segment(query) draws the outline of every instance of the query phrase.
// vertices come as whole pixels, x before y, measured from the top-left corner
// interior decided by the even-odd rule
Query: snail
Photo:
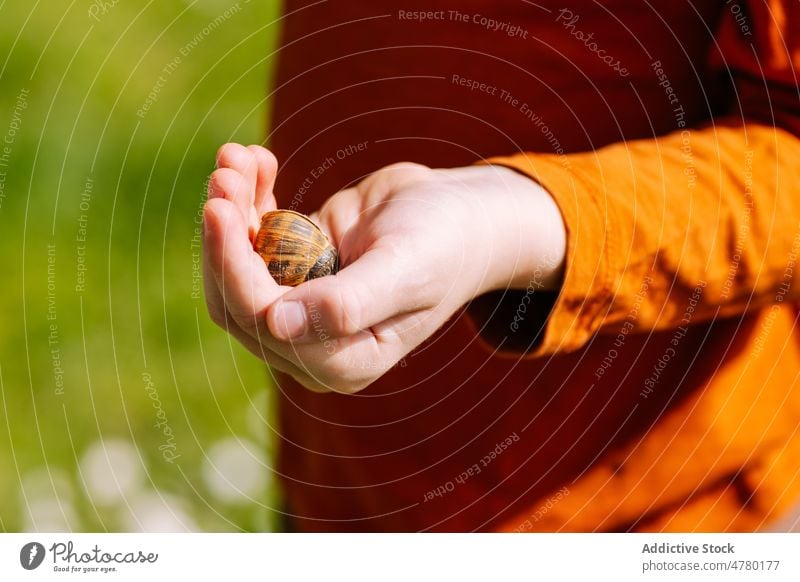
[[[266,264],[271,275],[279,285],[296,286],[306,281],[336,273],[338,269],[338,253],[322,230],[305,215],[289,210],[276,210],[267,212],[262,216],[260,228],[255,238],[254,249],[262,258]]]

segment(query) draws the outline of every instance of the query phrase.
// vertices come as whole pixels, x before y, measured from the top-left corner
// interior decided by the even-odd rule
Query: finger
[[[259,218],[266,212],[277,208],[276,202],[273,191],[278,167],[277,158],[267,149],[257,145],[251,145],[246,148],[255,156],[257,163],[257,175],[254,205]]]
[[[267,310],[267,322],[272,335],[279,340],[303,343],[312,343],[318,341],[315,336],[321,329],[333,337],[347,337],[399,315],[431,307],[427,281],[416,266],[414,257],[405,257],[392,247],[384,246],[370,250],[334,276],[325,277],[306,282],[286,293]]]
[[[234,202],[241,213],[252,234],[257,231],[258,223],[258,217],[255,210],[255,199],[258,174],[258,162],[254,153],[249,149],[239,144],[233,143],[224,144],[218,151],[217,158],[218,170],[232,170],[235,174],[228,172],[222,173],[225,177],[224,187],[226,191],[226,198]]]
[[[442,323],[442,316],[429,311],[402,315],[373,327],[371,331],[362,331],[350,336],[336,339],[325,339],[324,332],[320,332],[317,344],[289,344],[296,348],[293,358],[307,375],[329,391],[351,394],[360,391],[397,365],[398,361],[428,337],[430,326],[422,325],[425,318],[434,317],[437,323]],[[306,367],[306,362],[314,363]]]
[[[267,150],[259,146],[250,146],[246,148],[255,155],[258,163],[256,193],[256,205],[262,205],[259,214],[275,208],[275,200],[272,192],[277,166],[277,162],[274,156]],[[229,167],[223,167],[216,170],[212,175],[209,185],[209,198],[224,198],[236,203],[237,200],[247,197],[247,192],[239,192],[239,188],[246,188],[247,184],[242,180],[239,172]],[[226,311],[220,290],[211,271],[207,252],[204,248],[203,258],[204,280],[205,296],[209,312],[214,320],[219,319]],[[221,148],[218,155],[219,163],[228,164],[234,164],[233,160],[241,153],[236,144],[228,144]]]
[[[229,168],[221,168],[213,171],[209,184],[209,199],[216,198],[220,198],[225,199],[233,203],[246,222],[247,226],[246,234],[251,241],[254,240],[259,224],[255,210],[251,205],[246,211],[241,208],[240,201],[251,195],[247,192],[249,187],[237,171]]]
[[[203,279],[205,300],[209,314],[213,322],[221,326],[225,320],[226,314],[226,309],[222,295],[211,267],[208,247],[203,244]]]
[[[216,198],[209,200],[206,204],[204,216],[204,245],[207,250],[209,269],[216,282],[227,310],[244,331],[259,340],[259,329],[264,333],[263,324],[266,307],[289,288],[280,288],[269,274],[263,261],[254,251],[247,237],[245,225],[240,214],[232,203],[226,200]]]
[[[212,269],[210,257],[210,249],[207,244],[203,244],[202,252],[204,293],[207,309],[210,317],[213,322],[235,336],[241,342],[250,348],[241,335],[245,335],[251,342],[255,341],[252,337],[248,335],[235,323],[230,315],[227,311],[221,291],[215,275]],[[204,211],[204,219],[203,228],[205,240],[206,223],[210,219],[206,219]],[[208,193],[212,198],[212,191]]]
[[[209,253],[204,250],[203,256],[204,284],[205,296],[208,313],[212,321],[232,335],[250,351],[260,358],[266,360],[262,352],[265,348],[254,338],[243,330],[234,320],[226,308],[222,295],[210,265]]]

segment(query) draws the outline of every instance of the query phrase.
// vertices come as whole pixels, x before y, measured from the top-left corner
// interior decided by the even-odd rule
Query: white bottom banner
[[[37,534],[0,534],[0,580],[168,580],[196,576],[203,580],[316,580],[334,582],[433,580],[484,581],[549,580],[746,580],[799,581],[800,573],[800,534]]]

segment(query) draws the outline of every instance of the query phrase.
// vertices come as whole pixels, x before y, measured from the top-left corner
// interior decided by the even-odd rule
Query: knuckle
[[[328,358],[323,367],[323,375],[326,386],[335,391],[349,394],[359,392],[370,385],[390,368],[379,355],[371,356],[363,354],[355,358],[346,349]]]
[[[340,337],[353,335],[359,331],[362,314],[362,303],[353,291],[340,285],[338,285],[322,298],[320,306],[330,333]]]
[[[218,164],[225,154],[227,148],[233,144],[231,142],[227,142],[219,147],[216,153],[216,160]]]
[[[217,168],[211,173],[207,189],[209,197],[211,198],[220,196],[222,188],[221,187],[225,168]]]
[[[332,391],[328,386],[324,384],[311,379],[305,378],[299,378],[295,377],[295,380],[307,389],[312,392],[319,393],[329,393]]]
[[[359,190],[363,193],[368,193],[374,188],[380,189],[393,186],[397,187],[415,182],[424,181],[435,171],[424,165],[412,162],[397,162],[381,168],[359,184]]]
[[[335,377],[325,384],[332,391],[344,394],[353,394],[358,392],[368,386],[371,382],[363,379],[344,377]]]
[[[222,310],[215,306],[207,305],[209,317],[214,324],[222,328],[227,329],[228,325],[228,320],[226,312]]]
[[[350,384],[353,379],[354,381],[352,367],[344,360],[340,358],[331,358],[324,366],[325,371],[324,374],[325,383],[332,388],[339,387]]]
[[[218,167],[223,167],[235,162],[237,156],[240,156],[245,148],[240,144],[233,142],[229,142],[224,144],[218,149],[216,159]]]
[[[342,393],[354,393],[370,383],[363,371],[358,366],[354,365],[353,361],[343,353],[339,353],[332,356],[322,365],[320,381],[330,390]]]
[[[277,169],[278,165],[278,161],[276,157],[273,152],[268,149],[264,148],[258,148],[259,155],[263,157],[265,164],[271,169]]]
[[[397,162],[384,167],[380,171],[389,172],[410,172],[420,174],[428,174],[432,169],[422,164],[411,162]]]
[[[229,306],[228,311],[228,325],[234,324],[246,333],[253,336],[262,337],[264,332],[260,328],[257,313],[243,311],[237,312],[232,311]]]
[[[424,165],[411,162],[400,162],[386,167],[384,169],[387,179],[395,183],[405,185],[418,182],[423,181],[429,178],[433,171],[432,169]]]
[[[208,193],[210,198],[229,198],[228,191],[238,182],[239,176],[238,172],[228,167],[223,167],[215,170],[211,175],[208,187]]]

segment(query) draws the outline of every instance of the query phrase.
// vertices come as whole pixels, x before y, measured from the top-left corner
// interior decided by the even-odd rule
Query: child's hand
[[[529,178],[503,167],[483,166],[437,170],[410,163],[394,164],[376,172],[355,187],[337,193],[312,217],[327,232],[340,253],[341,269],[337,275],[309,281],[293,289],[276,285],[251,243],[261,214],[276,207],[272,191],[277,165],[273,156],[264,148],[231,144],[221,147],[205,213],[206,295],[211,316],[258,356],[312,390],[356,392],[373,382],[440,327],[460,307],[479,294],[508,287],[526,288],[533,279],[538,287],[556,287],[565,253],[565,232],[558,209],[546,191]]]

